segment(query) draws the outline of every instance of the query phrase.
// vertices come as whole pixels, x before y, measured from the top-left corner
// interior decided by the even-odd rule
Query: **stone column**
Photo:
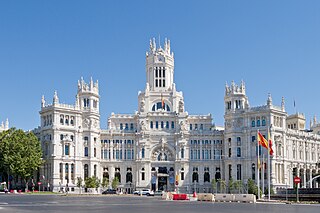
[[[114,160],[113,151],[113,145],[114,144],[110,145],[110,160],[113,161]]]
[[[313,183],[312,185],[313,181],[311,181],[312,179],[312,171],[311,167],[309,171],[309,175],[310,179],[309,177],[310,188],[313,188]]]
[[[304,188],[306,188],[306,169],[304,169],[303,172],[303,184],[304,182],[303,187]]]

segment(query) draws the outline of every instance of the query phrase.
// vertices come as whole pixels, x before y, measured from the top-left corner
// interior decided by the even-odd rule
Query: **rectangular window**
[[[161,86],[162,84],[161,79],[159,79],[159,87],[163,87]]]
[[[192,124],[190,124],[190,130],[192,130]]]
[[[156,67],[155,73],[155,77],[158,77],[158,68]]]
[[[158,121],[156,121],[156,129],[158,129]]]
[[[255,142],[256,138],[256,136],[252,136],[252,142]]]
[[[163,71],[163,77],[165,77],[165,72],[166,68],[164,66]]]
[[[65,147],[65,155],[69,155],[69,144],[66,144]]]
[[[171,124],[171,128],[174,129],[174,121],[172,121]]]
[[[229,153],[228,157],[230,158],[232,154],[232,151],[230,147],[229,149]]]
[[[163,79],[163,87],[165,87],[165,79]]]
[[[108,150],[103,150],[103,159],[108,159]]]
[[[237,180],[241,180],[241,164],[237,164]]]
[[[84,150],[84,156],[87,157],[88,157],[88,147],[85,147]]]
[[[181,180],[184,180],[184,172],[181,172]]]
[[[158,79],[155,80],[156,87],[158,87]]]
[[[162,76],[161,67],[159,67],[159,77],[161,77]]]
[[[241,157],[241,148],[239,147],[237,147],[237,157]]]
[[[143,171],[141,174],[142,175],[141,178],[143,182],[145,179],[145,173]]]
[[[94,157],[96,157],[96,148],[94,148]]]
[[[241,137],[237,137],[237,146],[241,146]]]

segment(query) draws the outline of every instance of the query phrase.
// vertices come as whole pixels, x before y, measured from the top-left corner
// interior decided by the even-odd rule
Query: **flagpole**
[[[270,139],[271,141],[270,136],[271,138],[270,133],[270,127],[268,127],[268,169],[267,167],[268,171],[267,169],[268,173],[268,201],[270,201],[270,189],[271,191],[270,180],[271,178],[270,177],[271,173],[270,175],[270,166],[271,168],[270,161]]]
[[[259,130],[256,131],[258,131],[257,134],[257,177],[258,193],[258,199],[260,199],[260,175],[259,177],[260,170],[259,165],[260,167],[259,162],[259,150],[260,152],[259,147],[259,138],[258,134]]]
[[[264,153],[262,156],[262,173],[261,177],[262,183],[262,194],[264,194],[265,190],[264,191],[265,187],[265,180],[264,182],[265,178],[265,173],[264,162],[265,158],[264,160]]]

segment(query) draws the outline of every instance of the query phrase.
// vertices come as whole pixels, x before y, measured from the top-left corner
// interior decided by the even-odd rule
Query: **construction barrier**
[[[198,193],[197,197],[198,199],[198,201],[208,201],[213,202],[215,201],[215,197],[214,196],[212,193]]]
[[[233,195],[235,196],[235,201],[238,202],[254,203],[256,203],[256,196],[253,194],[237,194]]]
[[[220,202],[234,202],[235,200],[235,196],[232,194],[215,194],[215,201]]]
[[[170,192],[163,192],[162,197],[162,199],[167,200],[172,200],[173,196],[172,198],[172,193]]]
[[[173,194],[173,200],[188,200],[188,198],[187,194]]]

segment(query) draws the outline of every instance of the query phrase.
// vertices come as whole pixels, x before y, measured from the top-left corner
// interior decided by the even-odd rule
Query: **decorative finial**
[[[315,114],[313,120],[313,125],[315,126],[317,123],[317,119]]]
[[[285,111],[285,101],[284,97],[282,97],[281,106],[282,111]]]
[[[268,93],[267,105],[270,106],[272,105],[272,100],[271,93]]]
[[[55,90],[53,98],[53,104],[58,104],[59,103],[59,99],[57,93],[57,91]]]
[[[45,99],[44,95],[42,95],[41,102],[41,107],[45,107]]]

